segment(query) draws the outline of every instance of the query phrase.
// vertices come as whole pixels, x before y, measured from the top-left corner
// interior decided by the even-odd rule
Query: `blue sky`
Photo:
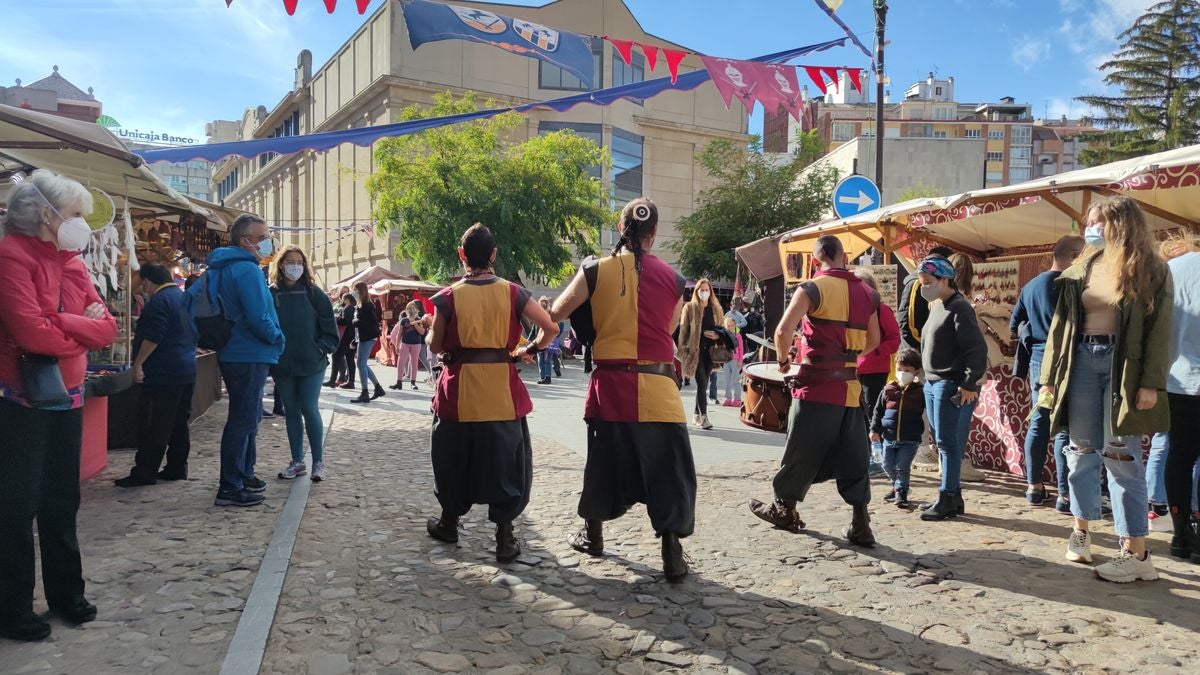
[[[5,3],[5,36],[0,41],[0,83],[11,86],[18,77],[28,84],[50,73],[53,64],[79,88],[93,87],[106,112],[127,127],[149,128],[202,139],[204,121],[240,118],[245,106],[274,106],[291,87],[296,54],[305,47],[313,51],[315,65],[323,64],[362,22],[351,0],[342,0],[335,15],[327,15],[322,0],[303,0],[295,17],[287,17],[280,0],[235,0],[229,9],[222,0],[42,0]],[[1114,39],[1152,0],[891,0],[886,61],[894,98],[929,72],[955,77],[959,101],[994,101],[1005,95],[1033,105],[1035,116],[1082,113],[1071,97],[1103,90],[1098,66],[1115,49]],[[743,58],[838,37],[841,31],[809,0],[625,0],[648,32],[712,55]],[[870,48],[873,38],[871,0],[844,0],[840,14]],[[801,59],[804,64],[866,66],[866,59],[851,46]],[[750,130],[761,131],[761,115],[756,111]],[[544,5],[544,0],[513,0],[510,4]],[[370,12],[386,0],[373,0]]]

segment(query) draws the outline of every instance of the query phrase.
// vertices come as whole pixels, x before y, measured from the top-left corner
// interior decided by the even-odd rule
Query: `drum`
[[[743,390],[740,420],[746,425],[768,431],[786,433],[788,412],[792,399],[783,373],[779,371],[777,364],[772,362],[756,362],[744,366],[742,380]]]

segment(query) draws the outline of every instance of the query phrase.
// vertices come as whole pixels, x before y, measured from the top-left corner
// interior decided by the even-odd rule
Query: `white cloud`
[[[1010,55],[1011,61],[1026,71],[1030,70],[1041,61],[1049,56],[1051,49],[1050,44],[1042,38],[1038,38],[1025,34],[1015,42]]]

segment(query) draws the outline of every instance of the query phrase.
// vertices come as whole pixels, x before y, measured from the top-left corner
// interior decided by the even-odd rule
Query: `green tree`
[[[519,282],[525,279],[551,285],[561,283],[573,274],[573,257],[594,253],[601,225],[612,220],[609,198],[600,180],[588,174],[598,166],[605,172],[611,162],[608,152],[588,139],[564,130],[513,143],[516,130],[526,124],[525,118],[515,113],[506,113],[489,119],[462,123],[378,142],[375,152],[376,168],[366,185],[374,204],[373,215],[381,231],[398,230],[400,240],[394,255],[413,259],[415,271],[423,278],[444,281],[462,272],[456,249],[463,231],[478,221],[491,228],[499,247],[494,269],[498,275]],[[402,111],[401,120],[415,120],[477,111],[474,94],[456,100],[448,93],[436,96],[434,107],[411,106]]]
[[[946,193],[937,187],[921,183],[909,186],[897,197],[896,201],[901,202],[921,198],[934,198],[944,196]]]
[[[717,184],[700,193],[697,210],[676,223],[682,237],[669,245],[678,255],[682,271],[689,276],[711,276],[717,278],[732,278],[736,272],[735,248],[758,239],[819,221],[828,209],[832,190],[837,181],[837,170],[823,167],[800,175],[820,152],[813,143],[801,142],[798,152],[782,161],[763,155],[759,138],[754,137],[748,147],[726,140],[713,141],[699,155],[700,163]]]
[[[1106,72],[1105,83],[1121,90],[1119,95],[1082,95],[1078,100],[1095,108],[1099,113],[1092,121],[1106,131],[1082,137],[1092,146],[1080,153],[1082,163],[1093,165],[1180,147],[1200,141],[1200,7],[1195,0],[1163,0],[1151,6],[1125,31],[1116,37],[1122,43],[1111,59],[1100,65],[1099,69]]]

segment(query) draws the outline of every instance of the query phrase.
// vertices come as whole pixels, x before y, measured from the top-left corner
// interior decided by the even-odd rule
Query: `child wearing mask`
[[[915,379],[922,363],[921,353],[907,347],[898,354],[896,365],[896,380],[887,384],[874,404],[871,419],[870,439],[874,444],[882,441],[885,471],[892,484],[892,489],[885,497],[885,501],[890,501],[900,508],[911,506],[908,500],[910,469],[925,431],[924,420],[925,402],[923,385]]]

